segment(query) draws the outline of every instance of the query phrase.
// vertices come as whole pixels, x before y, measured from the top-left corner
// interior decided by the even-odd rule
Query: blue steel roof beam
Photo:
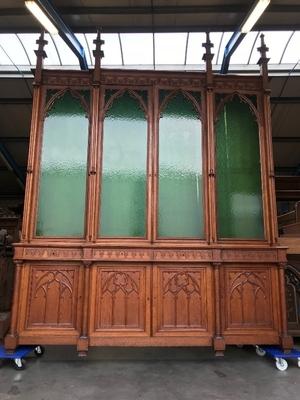
[[[73,52],[77,57],[79,61],[80,67],[83,70],[88,70],[88,65],[84,49],[75,35],[69,27],[65,23],[60,16],[58,12],[51,2],[47,0],[35,0],[36,2],[45,13],[58,30],[59,34],[68,46]]]
[[[221,67],[221,74],[226,74],[228,71],[231,56],[242,41],[246,35],[246,33],[242,33],[241,31],[235,31],[229,40],[225,48],[224,53],[223,59]]]
[[[22,170],[17,164],[5,145],[0,141],[0,155],[7,166],[9,170],[11,170],[15,175],[19,184],[24,190],[25,184],[25,178],[24,174]]]

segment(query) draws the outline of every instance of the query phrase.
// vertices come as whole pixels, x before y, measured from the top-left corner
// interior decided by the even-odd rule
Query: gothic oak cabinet
[[[277,244],[277,234],[266,49],[263,38],[260,50],[260,76],[225,76],[212,73],[212,46],[208,37],[205,46],[206,72],[167,72],[112,70],[101,68],[101,42],[99,35],[95,41],[95,69],[87,71],[56,71],[43,69],[45,39],[40,38],[35,76],[33,108],[22,235],[22,241],[15,245],[16,272],[11,327],[5,341],[6,348],[11,351],[19,344],[75,344],[80,355],[85,355],[89,346],[213,346],[217,354],[222,354],[227,344],[279,344],[287,351],[293,344],[287,333],[284,272],[287,252]]]

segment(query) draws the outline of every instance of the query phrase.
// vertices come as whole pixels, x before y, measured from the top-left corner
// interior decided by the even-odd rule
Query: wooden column
[[[206,145],[208,150],[207,153],[207,174],[205,178],[207,190],[205,196],[206,209],[208,225],[206,230],[208,237],[207,236],[208,243],[213,243],[217,241],[216,222],[216,217],[215,219],[216,211],[215,188],[215,149],[214,126],[214,101],[213,84],[212,61],[214,54],[211,53],[211,49],[213,45],[210,41],[209,34],[208,32],[206,41],[203,45],[206,51],[202,58],[206,63],[205,107],[206,111]]]
[[[83,270],[81,275],[83,280],[82,297],[81,320],[81,329],[80,336],[77,343],[77,347],[78,355],[82,357],[86,356],[87,354],[89,344],[88,331],[89,306],[90,298],[89,294],[90,292],[90,268],[92,263],[88,261],[84,261],[82,265]]]
[[[87,241],[91,241],[95,242],[97,237],[98,207],[97,208],[99,193],[100,174],[99,169],[100,166],[98,153],[100,136],[100,123],[99,123],[101,103],[101,91],[100,87],[101,69],[101,59],[104,55],[101,47],[104,43],[100,36],[100,31],[98,31],[96,39],[94,41],[96,47],[93,53],[95,60],[95,68],[93,72],[92,87],[91,125],[90,134],[89,159],[89,192],[87,209],[89,210],[87,216]]]
[[[44,38],[44,32],[42,32],[39,39],[35,42],[38,44],[38,50],[34,52],[37,56],[37,61],[34,81],[33,96],[32,117],[31,124],[27,171],[25,195],[22,230],[22,236],[21,240],[24,242],[30,242],[33,235],[33,223],[35,219],[34,213],[36,208],[31,206],[34,204],[36,193],[34,189],[36,180],[38,180],[37,162],[39,153],[38,148],[38,144],[39,124],[41,112],[40,109],[41,105],[42,81],[42,75],[43,61],[47,56],[44,47],[48,42]]]
[[[221,266],[221,250],[213,250],[213,256],[215,261],[212,263],[214,270],[214,277],[213,275],[214,283],[214,292],[213,290],[214,298],[215,329],[214,332],[213,345],[216,356],[223,356],[225,349],[225,341],[222,335],[222,325],[221,310],[223,309],[221,300],[222,296],[220,272]]]
[[[288,351],[292,349],[293,347],[293,338],[288,334],[287,317],[286,297],[285,290],[285,274],[286,262],[281,262],[277,265],[279,265],[279,281],[280,299],[280,303],[281,325],[281,347],[282,347],[284,351]]]
[[[13,352],[18,345],[18,331],[17,327],[19,318],[18,314],[19,304],[20,291],[21,281],[22,268],[23,264],[21,260],[15,260],[16,267],[14,284],[13,299],[11,317],[10,329],[8,333],[5,338],[5,348],[7,352]]]
[[[261,41],[261,46],[257,49],[260,53],[260,58],[258,62],[260,66],[260,72],[262,80],[262,108],[264,119],[264,125],[266,156],[267,182],[268,201],[269,201],[267,221],[269,225],[269,237],[268,239],[270,244],[275,244],[278,240],[277,213],[276,199],[275,194],[275,177],[273,156],[272,135],[271,113],[270,102],[270,90],[268,74],[268,63],[269,59],[266,55],[267,51],[269,50],[265,44],[263,34],[260,35]]]

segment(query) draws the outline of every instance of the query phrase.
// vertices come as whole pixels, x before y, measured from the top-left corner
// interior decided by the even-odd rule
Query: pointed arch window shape
[[[225,98],[221,104],[216,124],[216,161],[217,223],[218,237],[222,239],[238,238],[243,239],[264,239],[264,233],[262,191],[259,134],[259,127],[254,112],[255,108],[246,98],[235,95]]]
[[[146,222],[147,208],[147,152],[148,132],[146,110],[146,106],[142,96],[146,94],[133,91],[121,91],[110,96],[106,106],[106,111],[103,123],[102,172],[100,187],[100,197],[99,202],[100,206],[98,236],[103,237],[132,237],[141,238],[146,237],[147,226]]]
[[[204,238],[203,196],[202,155],[202,126],[200,118],[200,111],[196,101],[192,96],[185,92],[177,92],[166,97],[161,107],[161,117],[159,122],[158,161],[158,238]]]
[[[36,231],[36,236],[57,237],[83,237],[85,229],[85,213],[87,170],[88,138],[89,130],[89,120],[87,116],[87,105],[80,92],[64,91],[55,94],[49,101],[46,108],[47,112],[44,122],[41,156],[40,179]]]

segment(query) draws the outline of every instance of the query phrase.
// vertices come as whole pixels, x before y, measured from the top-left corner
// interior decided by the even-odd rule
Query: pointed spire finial
[[[101,39],[101,29],[100,27],[97,31],[97,35],[96,39],[92,42],[95,44],[95,50],[93,50],[93,54],[95,59],[94,81],[99,81],[100,77],[101,60],[104,56],[104,52],[102,51],[101,47],[105,42],[105,41]]]
[[[202,59],[204,60],[206,64],[207,82],[211,82],[212,78],[212,60],[214,56],[214,55],[211,51],[211,49],[215,46],[211,43],[210,39],[209,32],[206,32],[206,42],[202,44],[206,51],[205,52]]]
[[[260,57],[258,61],[258,65],[260,65],[260,73],[263,79],[263,85],[265,89],[269,89],[268,76],[268,63],[270,59],[270,58],[267,57],[267,53],[269,49],[266,45],[264,39],[264,34],[261,34],[260,37],[261,41],[261,45],[260,46],[257,50],[259,51],[260,55]]]
[[[35,78],[35,84],[37,84],[41,82],[42,71],[43,65],[43,61],[47,56],[47,55],[44,49],[44,46],[48,44],[48,41],[44,39],[44,31],[43,29],[39,38],[36,42],[38,45],[38,49],[34,51],[37,57],[36,67]]]

